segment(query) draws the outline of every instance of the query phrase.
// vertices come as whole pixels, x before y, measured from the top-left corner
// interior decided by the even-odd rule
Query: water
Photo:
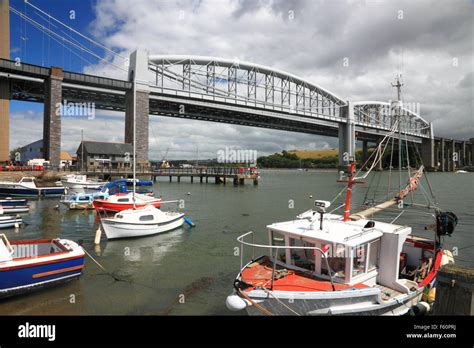
[[[235,255],[236,237],[252,229],[256,234],[255,242],[266,242],[267,238],[265,227],[269,223],[291,219],[299,213],[311,208],[314,199],[331,200],[343,186],[335,182],[338,173],[331,171],[264,170],[259,186],[248,184],[238,187],[186,182],[184,178],[181,183],[169,183],[166,177],[155,185],[155,189],[165,200],[176,199],[185,199],[185,210],[197,226],[191,229],[186,227],[166,234],[143,238],[112,241],[103,239],[99,251],[93,245],[95,232],[98,226],[94,211],[68,211],[63,207],[55,209],[58,199],[30,200],[31,212],[23,218],[27,225],[16,232],[12,230],[3,230],[10,239],[63,238],[84,241],[84,246],[105,268],[124,281],[117,281],[102,271],[87,257],[84,275],[78,280],[27,295],[0,301],[0,314],[92,315],[96,314],[127,315],[192,315],[235,314],[228,311],[225,306],[225,298],[232,290],[233,280],[239,269],[240,257]],[[474,263],[474,239],[472,235],[474,223],[473,174],[429,173],[430,180],[443,209],[456,212],[460,222],[453,236],[445,239],[448,248],[458,247],[457,263],[472,267]],[[431,232],[423,231],[424,226],[432,222],[425,215],[405,213],[400,219],[400,223],[411,225],[418,235],[431,236]],[[358,185],[355,191],[354,205],[360,204],[364,198],[367,185]],[[396,217],[398,210],[386,214],[385,218]],[[250,255],[250,250],[246,250],[246,260]],[[379,192],[385,190],[380,183]],[[337,207],[340,203],[335,202],[332,207]],[[294,209],[289,208],[293,201]]]

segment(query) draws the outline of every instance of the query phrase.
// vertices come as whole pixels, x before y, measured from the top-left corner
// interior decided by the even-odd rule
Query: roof
[[[70,161],[72,160],[72,156],[68,153],[70,152],[65,151],[61,151],[60,154],[60,160],[65,160]]]
[[[357,221],[350,221],[346,222],[342,221],[342,216],[328,213],[324,215],[323,226],[323,230],[319,230],[319,214],[314,215],[313,225],[308,219],[299,219],[285,222],[275,223],[266,227],[277,232],[294,236],[299,238],[304,237],[325,242],[332,243],[342,244],[353,247],[373,240],[379,237],[384,233],[391,233],[396,234],[402,232],[411,231],[411,228],[398,225],[375,221],[375,228],[363,228],[369,220],[362,219]]]
[[[79,146],[76,152],[80,158],[81,150],[82,152],[81,144],[84,144],[84,152],[91,154],[116,155],[123,155],[128,152],[133,157],[133,146],[128,143],[107,142],[87,141],[83,141]]]

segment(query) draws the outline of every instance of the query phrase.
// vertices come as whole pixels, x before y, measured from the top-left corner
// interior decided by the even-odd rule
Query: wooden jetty
[[[149,169],[145,168],[137,170],[137,176],[144,178],[148,178],[156,182],[158,177],[168,177],[171,183],[175,177],[177,182],[181,182],[181,178],[190,178],[191,183],[198,179],[200,183],[209,183],[209,181],[219,184],[233,183],[235,185],[243,185],[246,181],[250,181],[256,186],[259,181],[259,172],[255,169],[251,169],[243,167],[194,167],[190,168],[165,168]],[[131,169],[124,169],[98,168],[80,172],[90,177],[99,177],[103,179],[108,179],[124,177],[131,177],[132,173]]]
[[[436,315],[474,315],[474,269],[455,264],[449,264],[442,267],[439,271],[437,276],[436,297],[433,314]]]

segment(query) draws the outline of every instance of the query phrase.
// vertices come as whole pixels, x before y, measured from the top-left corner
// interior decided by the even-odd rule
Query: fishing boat
[[[20,206],[6,206],[0,205],[0,215],[3,214],[9,214],[24,213],[28,213],[29,211],[29,207],[28,205]]]
[[[0,195],[7,196],[22,196],[29,197],[52,196],[59,196],[64,193],[64,187],[50,186],[38,186],[35,177],[24,177],[18,182],[0,182]]]
[[[18,216],[0,216],[0,229],[7,228],[15,227],[20,225],[21,223],[22,225],[22,218]]]
[[[13,199],[10,197],[8,197],[4,199],[0,199],[0,205],[3,206],[23,206],[27,205],[27,199]]]
[[[64,239],[50,239],[9,241],[4,234],[0,234],[0,298],[21,294],[44,287],[55,285],[80,276],[84,266],[84,258],[85,254],[83,250],[79,245],[72,241]]]
[[[95,180],[88,179],[86,175],[71,174],[61,177],[61,184],[66,188],[68,193],[84,193],[88,190],[95,190],[101,187],[107,183],[107,182]]]
[[[118,212],[129,209],[145,207],[147,205],[152,205],[157,208],[159,208],[161,204],[161,198],[156,198],[141,194],[125,193],[120,193],[110,196],[106,199],[95,199],[92,203],[96,211],[99,212],[105,211],[106,212]]]
[[[151,205],[144,206],[146,207],[125,210],[118,213],[112,218],[101,218],[101,227],[108,239],[129,238],[148,236],[167,232],[181,227],[185,221],[185,213],[168,211],[164,212]]]
[[[345,192],[345,202],[328,213],[331,202],[319,200],[315,201],[315,208],[302,213],[292,220],[267,225],[269,244],[255,244],[253,231],[236,238],[241,245],[241,264],[240,271],[234,281],[234,292],[226,298],[226,306],[233,311],[246,310],[249,315],[403,315],[410,311],[421,313],[430,311],[436,288],[436,276],[441,265],[454,262],[451,251],[443,249],[442,239],[453,233],[458,221],[455,213],[442,211],[435,200],[428,180],[429,190],[419,190],[428,203],[418,204],[413,197],[423,178],[428,181],[423,165],[413,172],[407,169],[408,180],[397,187],[395,195],[376,204],[364,202],[365,209],[351,214],[352,193],[356,185],[367,183],[365,179],[381,161],[388,141],[392,139],[402,119],[401,115],[391,131],[380,143],[367,162],[371,164],[365,174],[356,170],[354,158],[350,158],[348,164],[340,174],[338,182],[348,184],[336,197]],[[416,213],[417,220],[421,216],[433,219],[423,230],[431,230],[432,238],[416,235],[414,228],[396,221],[409,212]],[[244,247],[252,247],[252,256],[257,248],[269,251],[243,264]],[[389,222],[373,217],[387,211],[392,215]],[[398,131],[399,158],[403,155],[400,127]],[[343,208],[343,214],[333,213]]]

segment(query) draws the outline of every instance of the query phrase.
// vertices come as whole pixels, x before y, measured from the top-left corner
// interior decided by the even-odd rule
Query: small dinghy
[[[18,226],[21,224],[22,224],[22,218],[18,216],[0,216],[0,229],[5,228],[9,228],[13,227]]]
[[[80,276],[84,265],[84,258],[85,254],[81,246],[70,240],[62,239],[20,240],[10,242],[4,234],[0,234],[0,298],[7,297],[24,293],[40,288],[57,284]]]
[[[163,212],[152,205],[149,205],[142,208],[130,209],[119,212],[112,218],[101,218],[101,227],[108,239],[129,238],[153,235],[170,231],[180,227],[184,224],[185,213],[167,211]]]

